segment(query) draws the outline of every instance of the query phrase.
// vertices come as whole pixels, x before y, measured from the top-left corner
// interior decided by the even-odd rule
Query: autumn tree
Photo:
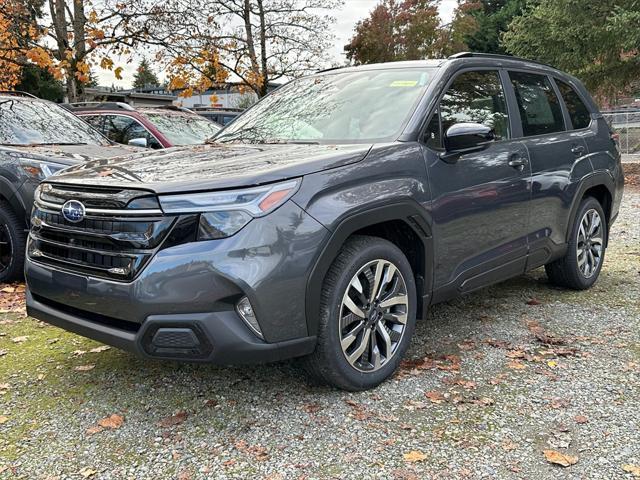
[[[153,70],[149,62],[145,57],[140,62],[137,69],[136,73],[134,74],[133,83],[133,88],[143,88],[150,85],[156,86],[160,84],[159,80],[157,76]]]
[[[576,75],[586,83],[587,87],[602,98],[612,99],[615,95],[628,89],[640,75],[640,58],[639,54],[640,38],[640,2],[633,0],[603,0],[596,2],[578,2],[574,0],[538,0],[523,11],[522,15],[514,18],[503,38],[504,48],[510,53],[548,63]]]
[[[37,20],[42,14],[41,8],[43,4],[42,0],[1,0],[0,17],[0,89],[11,89],[20,82],[23,66],[28,62],[25,53],[31,40],[39,37]]]
[[[438,3],[434,0],[382,0],[373,10],[369,17],[359,22],[355,28],[355,33],[349,44],[345,46],[347,58],[356,64],[375,63],[402,60],[412,60],[429,58],[439,55],[441,47],[440,19],[438,13]]]
[[[147,39],[148,44],[158,47],[156,60],[165,64],[170,88],[181,90],[182,95],[205,90],[231,78],[240,80],[246,87],[260,97],[266,95],[269,82],[295,77],[313,71],[325,62],[331,41],[330,27],[334,20],[329,14],[332,9],[341,5],[343,0],[167,0],[154,10],[154,0],[131,0],[127,2],[141,11],[148,10],[159,14],[152,23]]]
[[[130,57],[134,46],[138,45],[145,37],[147,28],[153,17],[149,11],[138,11],[117,0],[48,0],[44,11],[34,15],[35,7],[42,4],[41,0],[0,0],[4,3],[0,13],[0,20],[20,34],[18,43],[6,27],[0,29],[0,61],[11,62],[19,67],[29,64],[34,64],[49,71],[57,79],[64,81],[68,101],[76,101],[82,98],[84,87],[91,82],[91,67],[98,65],[102,68],[113,70],[117,79],[121,77],[122,67],[114,65],[114,58],[119,56]],[[29,23],[29,17],[35,17],[36,21]]]

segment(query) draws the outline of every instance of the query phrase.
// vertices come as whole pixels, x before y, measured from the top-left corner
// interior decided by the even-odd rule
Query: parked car
[[[314,377],[349,391],[374,387],[394,373],[407,349],[417,321],[431,305],[543,266],[552,284],[579,290],[591,288],[602,269],[610,226],[618,214],[624,183],[619,154],[608,127],[585,88],[577,79],[545,65],[511,57],[464,53],[442,60],[392,63],[327,71],[293,81],[266,97],[217,135],[215,144],[75,166],[45,180],[38,191],[28,247],[28,311],[33,317],[146,357],[224,363],[241,363],[301,357]]]
[[[0,92],[0,282],[9,282],[20,278],[23,272],[24,254],[34,190],[41,181],[50,175],[69,166],[92,159],[120,156],[140,151],[140,149],[116,145],[88,125],[57,105],[20,92]]]
[[[186,108],[171,106],[149,107],[134,108],[128,104],[117,102],[84,102],[86,103],[66,104],[64,106],[100,131],[111,140],[117,143],[156,149],[187,145],[201,144],[213,136],[221,129],[221,125],[205,119]]]
[[[220,108],[202,107],[194,107],[193,111],[209,120],[217,123],[223,126],[227,125],[236,119],[243,111],[242,109],[227,108],[225,109]]]

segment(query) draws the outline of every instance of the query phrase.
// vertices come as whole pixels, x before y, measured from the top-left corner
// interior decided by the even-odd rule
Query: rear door
[[[509,71],[508,75],[513,89],[518,107],[522,139],[529,153],[532,175],[532,191],[531,212],[528,229],[529,233],[530,256],[527,269],[533,268],[546,263],[560,251],[564,245],[570,207],[573,196],[571,186],[574,181],[590,171],[587,146],[581,133],[571,128],[571,124],[553,79],[546,74],[526,71]]]
[[[457,74],[447,88],[440,102],[438,111],[431,119],[425,137],[425,142],[429,148],[427,155],[429,183],[432,194],[432,212],[435,255],[434,300],[438,301],[524,272],[527,250],[527,229],[530,194],[530,174],[527,151],[521,142],[513,139],[511,118],[503,81],[504,77],[498,69],[477,69]],[[466,122],[480,123],[492,127],[497,139],[482,151],[460,155],[453,164],[442,159],[442,136],[453,124]]]

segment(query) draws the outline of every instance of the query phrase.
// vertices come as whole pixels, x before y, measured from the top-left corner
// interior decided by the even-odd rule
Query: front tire
[[[601,205],[594,197],[585,197],[580,204],[573,224],[567,252],[565,256],[545,266],[546,272],[551,283],[559,286],[576,290],[584,290],[589,288],[596,282],[604,262],[606,240],[607,242],[607,220]]]
[[[326,275],[321,294],[320,319],[317,348],[306,360],[307,368],[316,379],[342,389],[352,391],[360,391],[375,387],[393,374],[409,346],[415,328],[416,316],[416,288],[413,272],[407,259],[399,248],[389,241],[377,237],[353,236],[346,242]]]

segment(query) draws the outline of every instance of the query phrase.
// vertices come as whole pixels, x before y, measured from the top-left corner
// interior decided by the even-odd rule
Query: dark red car
[[[113,102],[86,102],[88,103],[67,104],[63,106],[86,121],[114,142],[157,149],[176,146],[202,144],[208,139],[214,136],[222,127],[218,124],[207,119],[185,108],[173,106],[135,108],[125,103]]]

